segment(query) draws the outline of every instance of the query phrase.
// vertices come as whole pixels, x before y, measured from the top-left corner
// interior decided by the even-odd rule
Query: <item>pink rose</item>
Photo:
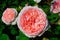
[[[42,9],[35,6],[34,7],[30,6],[25,6],[27,7],[24,7],[21,11],[18,16],[17,24],[19,28],[26,36],[31,37],[36,37],[37,35],[41,36],[45,30],[47,26],[48,22],[47,24],[47,20],[46,15]]]
[[[2,21],[6,24],[8,25],[12,23],[17,15],[17,11],[13,8],[7,8],[3,13],[2,17]]]
[[[50,11],[54,13],[56,13],[60,12],[60,0],[53,0],[53,5],[52,3]]]

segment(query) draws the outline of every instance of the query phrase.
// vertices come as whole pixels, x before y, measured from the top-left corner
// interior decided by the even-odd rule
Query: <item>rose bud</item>
[[[16,24],[16,20],[15,19],[17,15],[17,11],[13,8],[7,8],[3,13],[2,17],[2,21],[6,24],[9,25],[10,24],[15,25]]]
[[[42,9],[37,7],[38,6],[31,7],[33,6],[27,6],[23,8],[19,14],[17,19],[17,23],[18,27],[27,37],[32,38],[37,37],[35,36],[40,36],[48,29],[47,24],[48,26],[48,22],[46,16],[46,15]]]

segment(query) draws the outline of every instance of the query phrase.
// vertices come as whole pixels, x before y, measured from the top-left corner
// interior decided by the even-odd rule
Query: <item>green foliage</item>
[[[58,40],[58,38],[50,38],[50,40]]]
[[[2,32],[5,27],[4,25],[0,25],[0,34],[2,34]],[[1,23],[1,19],[0,21]]]
[[[24,7],[26,3],[27,2],[22,2],[21,5],[22,6]]]
[[[16,10],[19,12],[21,11],[22,7],[20,6],[15,8],[17,9]]]
[[[56,30],[60,31],[60,25],[57,25],[56,28]]]
[[[33,1],[35,0],[28,0],[28,4],[32,6],[33,6],[37,3]]]
[[[60,25],[56,25],[55,34],[59,35],[60,33]]]
[[[29,40],[29,38],[24,35],[21,31],[19,31],[19,35],[17,37],[16,35],[16,40]]]
[[[2,5],[1,3],[1,7],[3,8],[6,7],[6,3],[4,1]]]
[[[3,34],[0,36],[0,40],[10,40],[8,36],[9,35]]]
[[[11,30],[11,34],[13,35],[17,34],[17,30],[13,28]]]
[[[44,11],[47,15],[50,11],[50,6],[48,6],[47,4],[40,7],[44,10]]]
[[[11,24],[9,28],[11,34],[14,35],[16,35],[18,32],[16,25],[12,26]]]
[[[56,22],[59,18],[58,14],[52,14],[54,13],[50,14],[48,17],[48,20],[52,23]]]
[[[60,34],[60,33],[57,29],[55,32],[56,35]]]

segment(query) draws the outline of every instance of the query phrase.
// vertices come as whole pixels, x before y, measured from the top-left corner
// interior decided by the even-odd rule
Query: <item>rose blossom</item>
[[[45,31],[46,28],[47,30],[46,26],[47,28],[48,22],[46,16],[46,15],[42,9],[35,6],[34,7],[30,6],[27,6],[23,8],[19,14],[17,19],[17,23],[18,27],[26,36],[31,38],[32,37],[41,36]]]
[[[7,8],[3,13],[2,17],[2,21],[6,24],[8,25],[12,23],[13,26],[15,23],[14,21],[16,16],[17,16],[17,11],[13,8]]]
[[[50,11],[54,13],[56,13],[60,12],[60,0],[54,0],[52,1],[53,5],[52,3]]]

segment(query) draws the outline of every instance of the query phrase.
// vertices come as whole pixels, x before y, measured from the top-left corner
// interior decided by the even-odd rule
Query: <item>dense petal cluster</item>
[[[15,19],[15,18],[17,15],[17,11],[13,8],[7,8],[3,13],[2,17],[2,21],[6,24],[8,25],[12,23]]]
[[[25,6],[27,7],[24,7],[21,11],[18,16],[18,19],[17,24],[19,28],[26,36],[31,37],[35,37],[39,35],[40,37],[45,30],[48,24],[47,20],[46,15],[42,9],[35,6],[34,7],[30,6]]]

